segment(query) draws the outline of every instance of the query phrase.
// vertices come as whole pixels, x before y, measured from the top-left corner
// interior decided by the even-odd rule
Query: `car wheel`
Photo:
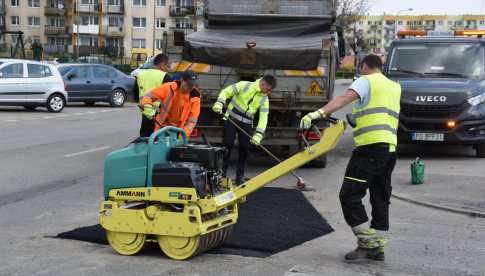
[[[124,91],[120,89],[116,89],[111,93],[110,98],[110,105],[113,107],[120,107],[124,105],[126,98]]]
[[[51,94],[47,100],[46,104],[46,108],[47,108],[49,112],[53,112],[56,113],[60,112],[64,109],[66,102],[64,98],[64,97],[59,94]]]
[[[476,156],[480,158],[485,158],[485,143],[480,144],[476,145]]]
[[[24,106],[25,109],[31,111],[36,109],[38,107],[36,106]]]
[[[95,102],[94,101],[90,101],[88,102],[84,102],[86,105],[91,106],[95,105]]]

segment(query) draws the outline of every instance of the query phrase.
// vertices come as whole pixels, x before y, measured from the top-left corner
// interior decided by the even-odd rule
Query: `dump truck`
[[[269,93],[270,107],[268,123],[263,142],[265,146],[283,147],[290,156],[299,151],[300,140],[296,130],[302,117],[307,113],[321,107],[332,99],[335,77],[339,56],[343,56],[345,50],[342,33],[334,27],[335,15],[332,0],[314,0],[304,1],[276,0],[269,1],[255,0],[204,0],[204,26],[193,33],[185,36],[183,32],[174,31],[173,42],[169,39],[165,39],[164,51],[172,62],[172,70],[175,75],[189,69],[197,71],[199,79],[199,88],[202,94],[201,103],[201,110],[196,129],[190,139],[194,142],[202,142],[200,134],[204,133],[210,143],[220,143],[223,132],[223,121],[219,115],[210,110],[222,89],[240,81],[253,81],[269,73],[277,77],[277,88]],[[326,163],[326,156],[322,156],[309,164],[318,167],[324,167]],[[317,136],[310,136],[311,140],[318,141]]]

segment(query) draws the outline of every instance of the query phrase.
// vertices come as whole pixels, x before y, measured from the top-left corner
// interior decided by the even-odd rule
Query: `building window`
[[[443,21],[437,21],[437,25],[440,26],[444,25],[443,24]]]
[[[31,26],[40,27],[40,17],[28,17],[28,25]]]
[[[163,41],[162,39],[156,39],[156,49],[158,50],[162,49]]]
[[[461,26],[462,24],[462,22],[460,21],[455,21],[455,24],[453,25],[457,26]]]
[[[378,39],[377,42],[379,45],[381,43],[381,39]]]
[[[144,39],[133,39],[132,42],[132,48],[146,48],[146,40]]]
[[[381,35],[380,34],[382,33],[381,30],[377,30],[377,34]]]
[[[403,21],[398,21],[398,25],[403,25]]]
[[[11,6],[14,7],[18,7],[19,5],[19,0],[11,0]]]
[[[40,1],[38,0],[28,0],[28,6],[31,7],[40,7]]]
[[[166,25],[165,24],[165,19],[163,18],[157,18],[156,23],[156,28],[159,29],[164,29]]]
[[[156,0],[156,6],[158,7],[162,7],[166,6],[166,0]]]
[[[369,26],[372,25],[372,21],[368,21],[368,24]]]
[[[479,23],[480,25],[484,25],[485,21],[484,20],[480,20]]]
[[[19,25],[19,17],[17,16],[11,16],[11,24],[14,25]]]
[[[146,18],[142,18],[134,17],[133,20],[133,28],[146,28]]]
[[[450,26],[452,26],[452,21],[447,21],[447,25]]]
[[[109,47],[122,47],[123,43],[123,39],[121,38],[107,38],[106,40],[108,48]]]
[[[382,22],[380,21],[376,21],[375,24],[379,26],[383,25],[382,24]]]
[[[146,5],[146,0],[133,0],[132,5],[135,6],[145,7]]]
[[[117,27],[122,25],[122,18],[114,17],[109,17],[109,26],[112,27]]]
[[[108,0],[108,5],[113,6],[118,6],[123,5],[123,0]]]
[[[99,20],[97,16],[82,16],[81,19],[81,24],[79,25],[98,25]]]
[[[360,26],[364,25],[363,24],[363,21],[359,21],[358,24]]]
[[[0,17],[0,25],[5,25],[5,18],[4,17]]]
[[[367,32],[367,34],[370,34],[371,33],[369,29]]]

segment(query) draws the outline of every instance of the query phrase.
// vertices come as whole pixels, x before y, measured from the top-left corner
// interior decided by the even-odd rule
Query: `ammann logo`
[[[117,191],[116,195],[119,196],[124,196],[141,197],[145,197],[145,192],[137,191]]]

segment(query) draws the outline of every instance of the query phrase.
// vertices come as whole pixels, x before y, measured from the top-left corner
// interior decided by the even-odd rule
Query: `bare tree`
[[[358,45],[364,51],[367,47],[366,41],[363,38],[363,34],[357,33],[355,29],[355,22],[363,15],[369,10],[369,0],[334,0],[334,7],[335,11],[336,19],[335,25],[343,29],[343,30],[346,35],[346,43],[355,53]]]

